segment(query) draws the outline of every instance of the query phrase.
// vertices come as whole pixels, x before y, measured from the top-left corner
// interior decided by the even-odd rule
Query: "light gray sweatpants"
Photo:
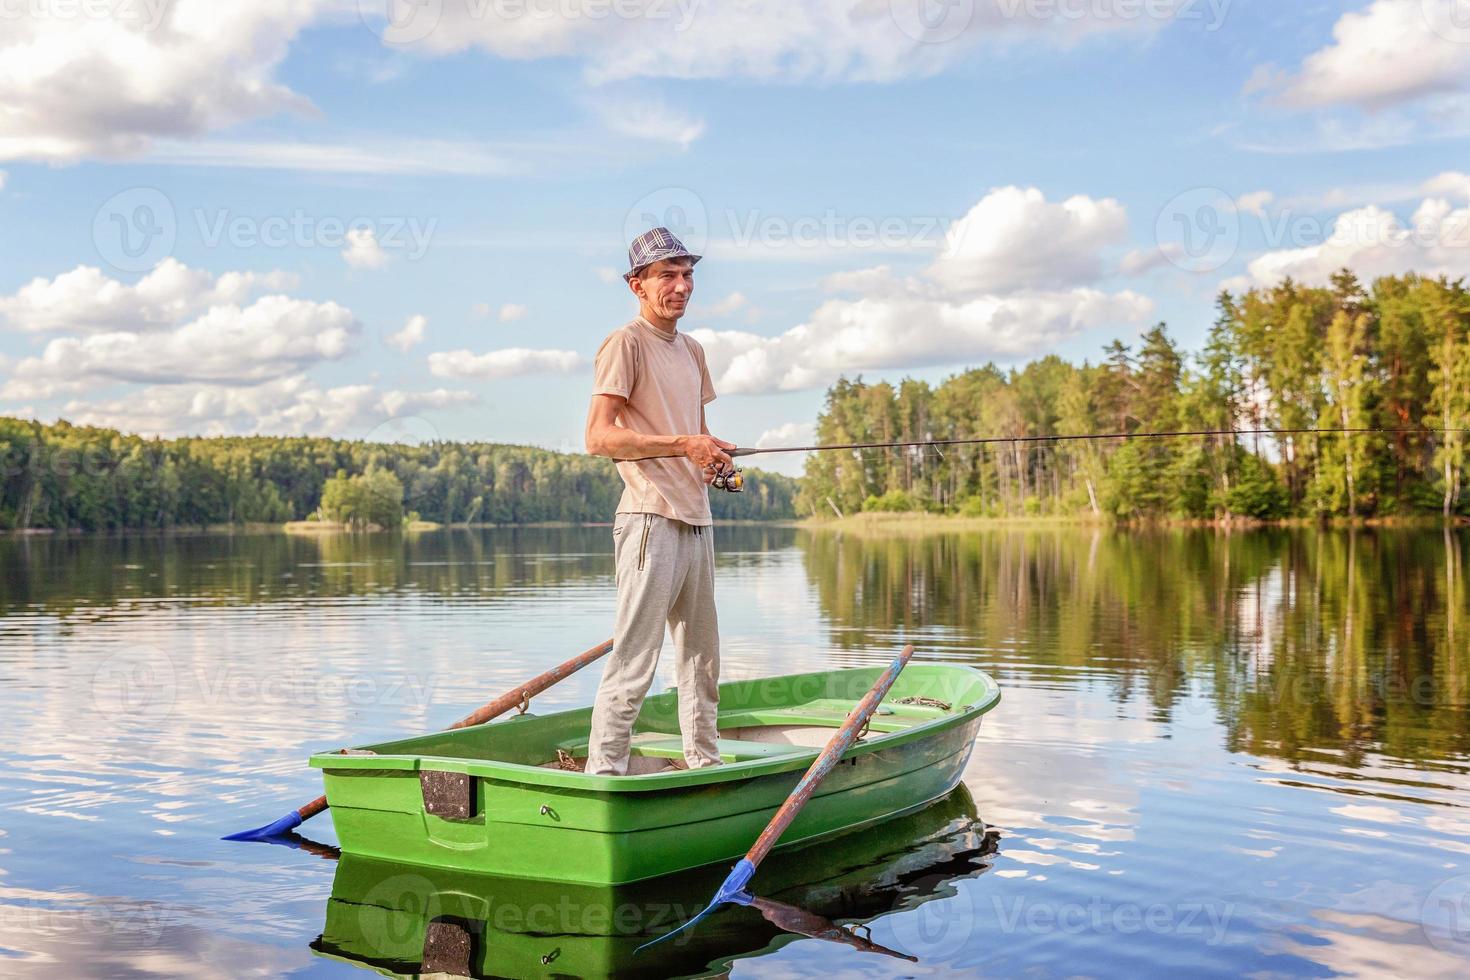
[[[718,704],[719,638],[713,591],[714,562],[713,527],[696,527],[654,514],[616,514],[613,530],[618,598],[613,648],[606,663],[595,701],[586,773],[604,775],[626,775],[631,731],[655,674],[667,624],[675,641],[679,718],[685,761],[692,768],[719,764],[716,721]]]

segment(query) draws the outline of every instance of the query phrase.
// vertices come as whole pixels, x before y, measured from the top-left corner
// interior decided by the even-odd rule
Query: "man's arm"
[[[616,395],[598,394],[592,396],[585,433],[586,447],[589,453],[621,460],[675,457],[687,457],[703,468],[718,463],[733,467],[733,462],[725,451],[736,446],[709,435],[707,425],[702,424],[702,434],[658,435],[641,434],[614,424],[618,414],[626,403],[626,399]]]

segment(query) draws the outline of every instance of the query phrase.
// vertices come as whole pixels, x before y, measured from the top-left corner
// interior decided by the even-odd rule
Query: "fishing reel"
[[[737,468],[725,469],[722,464],[716,464],[714,477],[710,484],[718,489],[733,493],[743,492],[744,484],[744,478],[742,472]]]

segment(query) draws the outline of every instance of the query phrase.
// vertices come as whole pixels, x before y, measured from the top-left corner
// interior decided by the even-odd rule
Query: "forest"
[[[305,520],[325,509],[329,518],[388,526],[403,518],[447,524],[521,524],[551,522],[609,522],[623,486],[610,460],[502,444],[458,442],[391,444],[308,437],[198,437],[151,439],[107,429],[0,417],[0,529],[95,529],[186,527]],[[750,469],[744,494],[711,493],[713,513],[718,520],[792,518],[796,480]]]
[[[1217,314],[1201,350],[1189,355],[1159,323],[1131,345],[1114,340],[1096,364],[1048,356],[1008,371],[992,365],[962,372],[935,386],[911,379],[896,385],[844,379],[828,390],[816,431],[821,444],[937,440],[975,436],[1030,437],[1070,434],[1213,430],[1228,435],[958,447],[818,453],[809,456],[796,507],[803,516],[860,511],[932,511],[985,517],[1086,516],[1103,519],[1366,518],[1423,514],[1464,517],[1470,509],[1463,485],[1470,412],[1470,298],[1462,282],[1408,275],[1379,278],[1369,288],[1345,270],[1323,288],[1292,282],[1217,297]],[[1248,436],[1239,433],[1264,429],[1382,429],[1371,434]]]

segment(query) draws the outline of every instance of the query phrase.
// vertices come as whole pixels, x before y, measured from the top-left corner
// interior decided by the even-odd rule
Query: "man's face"
[[[633,292],[659,317],[676,320],[684,316],[694,286],[693,263],[687,259],[669,259],[653,263],[632,280]]]

